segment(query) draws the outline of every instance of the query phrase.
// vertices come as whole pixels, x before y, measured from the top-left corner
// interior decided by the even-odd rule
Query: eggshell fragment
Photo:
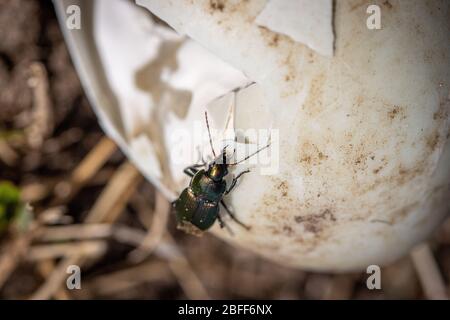
[[[150,22],[141,22],[142,31],[136,31],[135,13],[113,21],[124,30],[122,38],[132,31],[136,39],[123,48],[119,32],[114,40],[113,25],[89,29],[89,23],[80,31],[65,31],[82,80],[105,129],[156,186],[172,198],[188,184],[188,178],[183,176],[182,168],[196,161],[196,148],[208,149],[204,120],[205,104],[210,116],[212,130],[217,131],[215,146],[219,148],[231,105],[232,127],[237,131],[251,128],[266,129],[272,133],[272,155],[275,173],[261,163],[244,165],[233,170],[233,175],[250,166],[252,172],[244,176],[226,201],[239,219],[252,227],[249,232],[227,219],[234,235],[215,226],[212,232],[234,244],[254,251],[281,264],[309,269],[338,271],[364,269],[371,264],[386,264],[407,253],[411,246],[427,237],[449,210],[450,186],[449,100],[450,78],[450,49],[448,45],[450,2],[375,1],[382,13],[381,30],[369,30],[366,25],[368,1],[336,1],[333,18],[335,50],[333,56],[324,56],[286,31],[276,31],[258,24],[257,19],[269,4],[264,0],[230,1],[139,0],[138,2],[176,30],[178,35],[165,26],[155,26]],[[108,5],[120,11],[137,9],[125,1],[108,2],[94,7],[94,25],[108,22],[97,15],[106,14]],[[152,78],[152,63],[170,55],[175,58],[162,65],[169,68]],[[264,143],[247,136],[242,139],[254,147]],[[133,54],[134,61],[130,61],[126,50],[141,51]],[[159,39],[155,47],[145,46],[155,37]],[[202,139],[191,139],[198,128]],[[180,41],[180,46],[166,47],[172,41]],[[184,136],[190,143],[177,143]],[[151,109],[149,118],[141,116]],[[120,63],[125,67],[113,70]],[[85,5],[91,2],[75,1]],[[163,93],[164,99],[155,99]],[[245,142],[240,147],[249,148]]]
[[[214,231],[231,242],[258,252],[283,264],[318,270],[339,270],[362,269],[371,264],[385,264],[406,253],[412,245],[425,238],[449,211],[449,99],[450,76],[448,36],[450,30],[449,3],[444,1],[426,2],[390,1],[389,5],[377,2],[382,9],[382,29],[370,31],[366,24],[368,3],[357,1],[337,1],[334,18],[336,50],[333,57],[324,57],[292,38],[259,26],[256,19],[265,8],[266,1],[218,1],[194,1],[168,1],[138,0],[179,32],[187,35],[224,60],[243,71],[261,90],[255,94],[254,101],[264,100],[271,115],[271,127],[279,130],[279,170],[277,174],[268,176],[258,174],[258,170],[245,176],[234,193],[227,199],[240,219],[253,227],[250,233],[229,222],[237,235],[231,236],[219,230]],[[252,109],[252,105],[237,103],[236,114],[242,109]],[[242,118],[237,118],[236,123],[246,124]]]
[[[266,27],[272,31],[290,36],[293,40],[303,43],[319,53],[328,56],[332,56],[333,52],[333,43],[334,37],[332,27],[332,0],[317,0],[313,1],[307,0],[270,0],[255,20],[258,25]]]

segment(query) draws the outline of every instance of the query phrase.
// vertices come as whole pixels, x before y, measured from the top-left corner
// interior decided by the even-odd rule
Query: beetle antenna
[[[247,160],[251,157],[255,155],[261,151],[269,147],[270,145],[270,141],[267,145],[259,149],[253,153],[249,155],[243,159],[237,162],[228,164],[229,166],[233,166],[241,163]]]
[[[205,118],[208,132],[210,145],[214,158],[216,158],[217,157],[213,146],[211,134],[209,125],[207,111],[205,111]]]
[[[237,137],[235,134],[234,141],[234,146],[233,153],[232,157],[234,158],[235,157],[236,149],[237,141]]]
[[[227,144],[223,149],[222,154],[222,160],[223,164],[227,164],[226,161],[226,150],[228,146]]]

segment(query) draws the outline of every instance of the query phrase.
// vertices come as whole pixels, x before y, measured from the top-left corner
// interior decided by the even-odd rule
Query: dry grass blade
[[[31,118],[32,122],[26,129],[26,133],[29,145],[33,148],[39,148],[42,146],[44,139],[52,133],[53,129],[52,124],[54,123],[53,118],[53,113],[51,100],[49,96],[49,87],[47,73],[43,64],[35,62],[30,66],[31,76],[29,80],[29,86],[33,89],[34,104]]]
[[[138,248],[130,254],[130,259],[135,262],[142,261],[150,255],[155,249],[161,241],[166,231],[168,219],[168,217],[170,210],[170,204],[168,200],[163,196],[161,192],[156,192],[156,205],[154,210],[152,223],[147,234],[147,235]],[[147,208],[143,208],[140,210],[144,210]]]
[[[111,237],[113,234],[113,227],[108,224],[77,224],[73,225],[63,226],[47,227],[43,228],[42,234],[40,236],[38,240],[44,242],[54,242],[76,240],[98,239],[103,238]]]
[[[115,221],[123,210],[129,199],[135,191],[138,184],[142,181],[142,177],[138,170],[130,163],[126,162],[119,168],[102,192],[85,220],[86,223],[111,223]]]
[[[146,233],[139,229],[132,228],[122,225],[98,224],[78,224],[76,225],[43,227],[40,235],[35,238],[41,242],[54,242],[88,240],[110,238],[111,238],[119,242],[132,246],[138,246],[142,243],[146,236]],[[164,241],[162,241],[155,249],[154,253],[160,257],[166,259],[172,259],[177,258],[180,254],[178,248]]]
[[[67,275],[66,271],[68,267],[72,265],[76,265],[80,263],[80,256],[71,256],[62,259],[62,261],[58,263],[57,267],[53,270],[46,280],[46,282],[29,298],[32,300],[45,300],[54,295],[59,290],[61,285],[64,281],[66,279]]]
[[[160,211],[160,213],[164,218],[157,218],[158,212],[154,215],[151,222],[144,214],[150,211],[147,207],[147,202],[140,199],[136,203],[141,214],[141,220],[150,231],[140,244],[146,242],[152,246],[146,247],[153,250],[160,255],[163,251],[168,260],[169,267],[177,279],[184,292],[189,299],[209,299],[209,295],[202,282],[192,268],[189,262],[177,245],[170,233],[164,233],[170,207],[168,200],[163,197],[161,193],[157,192],[156,199],[156,211]],[[158,237],[152,236],[151,228],[157,228],[156,232],[161,232],[162,239],[158,239]],[[138,254],[143,253],[144,258],[151,252],[148,251],[134,251]],[[155,219],[161,219],[161,220],[155,223]]]
[[[23,185],[20,187],[21,193],[21,200],[26,203],[33,203],[39,201],[43,199],[47,196],[49,192],[49,187],[42,183],[28,183],[30,184]]]
[[[187,259],[184,255],[180,254],[179,256],[173,259],[169,260],[168,264],[172,272],[173,272],[186,295],[188,299],[199,300],[210,299],[210,297],[202,282],[192,268],[192,267]],[[166,240],[170,245],[176,246],[176,242],[168,232],[166,235]]]
[[[95,147],[83,160],[74,170],[71,175],[70,182],[75,185],[82,186],[86,184],[97,172],[112,155],[117,149],[116,144],[108,137],[104,136],[97,144]]]
[[[33,238],[39,233],[39,229],[35,226],[32,226],[28,232],[23,234],[19,234],[8,243],[5,246],[5,251],[0,258],[0,288],[1,288],[14,270],[16,266],[21,260],[25,254]]]
[[[8,143],[0,138],[0,160],[4,162],[6,164],[10,166],[13,166],[19,158],[18,154],[10,147]]]
[[[64,204],[71,200],[76,195],[80,189],[92,179],[97,172],[118,148],[113,141],[107,137],[104,136],[72,172],[68,182],[60,182],[55,187],[55,191],[57,195],[49,206],[53,207]],[[51,269],[52,261],[47,261],[46,270]],[[65,192],[58,192],[58,191],[65,190]],[[38,267],[38,270],[44,269]],[[44,274],[42,275],[45,277],[48,275]]]
[[[67,192],[59,192],[59,198],[57,198],[52,202],[51,206],[55,206],[61,204],[66,203],[72,199],[82,187],[88,183],[117,149],[117,147],[113,141],[107,137],[103,137],[97,144],[73,171],[68,181],[69,182],[61,182],[55,186],[55,190],[67,190]]]
[[[86,223],[113,223],[117,219],[142,178],[142,177],[135,167],[130,162],[126,162],[119,167],[114,175],[100,195],[85,220]],[[31,299],[47,299],[56,293],[66,276],[66,268],[70,265],[80,265],[83,261],[83,256],[76,255],[74,256],[67,256],[62,260],[40,288],[32,295]]]
[[[412,259],[419,277],[421,283],[425,294],[426,298],[433,300],[441,300],[448,299],[448,296],[446,292],[446,288],[444,284],[444,281],[438,266],[435,260],[432,252],[428,244],[424,243],[414,248],[411,253]]]
[[[54,264],[53,260],[48,259],[50,260],[41,260],[37,265],[38,272],[45,278],[47,278],[52,272],[54,268]],[[59,300],[70,300],[71,297],[68,291],[64,288],[61,288],[55,292],[54,297]]]
[[[105,253],[107,249],[107,244],[103,241],[96,241],[92,240],[90,241],[82,241],[75,243],[53,244],[42,245],[38,245],[32,246],[29,250],[27,254],[26,259],[30,261],[53,259],[62,257],[67,256],[81,256],[85,257],[94,256],[99,256]]]
[[[158,261],[153,261],[151,262],[147,262],[140,265],[130,267],[99,276],[87,282],[83,286],[83,294],[87,294],[89,296],[96,295],[94,296],[103,295],[113,295],[133,288],[142,283],[155,281],[162,282],[160,281],[169,282],[173,277],[169,270],[165,267],[165,263]]]

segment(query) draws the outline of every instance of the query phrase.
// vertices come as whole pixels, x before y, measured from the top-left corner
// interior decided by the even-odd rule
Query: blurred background
[[[427,244],[420,245],[408,256],[382,270],[381,290],[369,290],[366,285],[368,273],[336,274],[314,273],[279,266],[247,251],[233,247],[208,234],[199,239],[176,230],[174,218],[169,214],[169,203],[138,172],[112,141],[103,134],[84,94],[59,28],[51,1],[25,0],[0,1],[0,299],[233,299],[237,298],[276,299],[427,299],[448,297],[450,273],[450,219],[446,221]],[[68,290],[66,284],[69,265],[80,265],[82,290]]]

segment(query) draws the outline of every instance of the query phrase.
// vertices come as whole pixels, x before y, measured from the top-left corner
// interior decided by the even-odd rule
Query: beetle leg
[[[190,177],[193,177],[198,171],[197,167],[198,168],[205,166],[202,164],[196,164],[191,166],[190,166],[184,169],[183,172]]]
[[[229,189],[224,193],[227,194],[231,192],[235,186],[238,180],[243,174],[251,172],[249,171],[251,170],[246,170],[240,173],[234,178],[233,179]]]
[[[184,169],[183,172],[190,177],[193,177],[194,176],[196,172],[193,170],[196,170],[190,167],[188,167]]]
[[[218,218],[220,227],[222,228],[226,227],[227,231],[233,236],[234,234],[232,230],[223,220],[219,212]]]
[[[220,201],[220,202],[226,211],[234,221],[243,227],[248,230],[250,230],[250,227],[246,225],[237,219],[235,216],[229,209],[223,200]]]
[[[225,226],[225,224],[220,215],[217,216],[219,222],[220,228],[224,228]]]

